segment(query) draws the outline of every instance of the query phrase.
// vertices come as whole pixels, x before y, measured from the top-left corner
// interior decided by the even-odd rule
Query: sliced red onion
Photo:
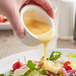
[[[66,70],[64,69],[66,68],[63,68],[61,69],[64,75],[67,76],[68,76],[68,74]]]
[[[67,73],[71,73],[76,72],[76,69],[72,69],[74,70],[68,70]]]
[[[35,61],[35,63],[40,63],[40,61]]]
[[[19,68],[20,69],[22,69],[26,67],[26,65],[24,65]]]
[[[36,68],[42,68],[40,66],[36,65]]]
[[[47,71],[47,74],[51,76],[55,76],[53,74]]]

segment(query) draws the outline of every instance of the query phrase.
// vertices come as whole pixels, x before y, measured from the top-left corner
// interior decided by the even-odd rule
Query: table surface
[[[41,49],[44,48],[41,45],[36,47],[31,47],[24,45],[20,40],[18,40],[18,38],[16,38],[16,36],[13,34],[13,31],[0,31],[0,59],[1,59],[7,56],[8,56],[16,53],[19,53],[19,52],[27,51],[31,49],[38,49],[41,48]],[[61,40],[61,39],[56,39],[56,42],[54,42],[52,44],[51,43],[49,48],[51,49],[51,48],[69,48],[69,49],[76,49],[76,44],[73,41],[70,40]],[[52,44],[54,45],[52,46]],[[54,43],[54,44],[53,44]]]

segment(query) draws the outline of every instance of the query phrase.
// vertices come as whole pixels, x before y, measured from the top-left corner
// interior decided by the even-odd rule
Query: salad
[[[33,60],[28,60],[27,64],[26,62],[26,58],[24,56],[25,62],[26,63],[22,63],[19,58],[18,61],[12,65],[12,71],[11,69],[9,75],[1,74],[0,75],[1,76],[76,76],[76,55],[72,53],[69,53],[68,56],[63,57],[62,55],[61,57],[62,53],[57,51],[53,51],[49,57],[48,57],[46,62],[44,59],[44,57],[42,57],[39,61]]]
[[[9,22],[6,16],[0,15],[0,23],[2,23]]]

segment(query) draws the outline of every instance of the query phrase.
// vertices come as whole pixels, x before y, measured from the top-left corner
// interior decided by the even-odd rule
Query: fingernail
[[[54,19],[54,16],[52,16],[52,19]]]
[[[50,15],[53,20],[55,16],[56,15]]]
[[[25,34],[24,33],[20,33],[19,36],[20,38],[24,38],[25,36]]]

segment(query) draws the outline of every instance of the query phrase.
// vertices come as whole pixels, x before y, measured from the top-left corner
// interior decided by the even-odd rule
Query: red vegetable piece
[[[23,63],[18,61],[19,62],[14,63],[13,66],[13,70],[19,69],[20,67],[24,65]]]
[[[0,16],[0,23],[5,22],[5,21],[4,17]]]
[[[68,65],[72,62],[68,61],[66,62],[65,62],[63,67],[67,70],[65,71],[72,70],[72,68]]]

